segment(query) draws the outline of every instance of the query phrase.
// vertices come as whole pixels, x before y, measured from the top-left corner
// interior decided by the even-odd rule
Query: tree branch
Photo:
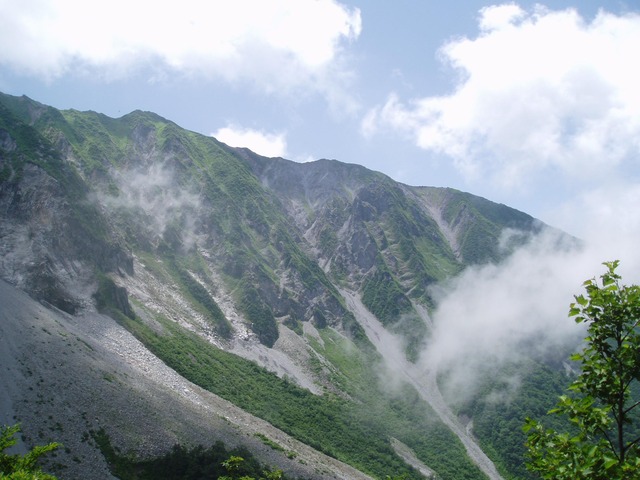
[[[625,415],[635,408],[639,406],[640,404],[640,400],[639,400],[632,405],[626,409],[624,410],[623,414]]]
[[[626,448],[627,450],[629,449],[639,442],[640,442],[640,436],[631,442],[627,444]]]
[[[622,338],[622,341],[625,341],[628,337],[628,336],[632,334],[636,328],[640,325],[640,318],[629,328],[628,328],[625,334]]]
[[[608,443],[610,448],[612,452],[615,456],[618,461],[620,461],[620,457],[617,451],[606,430],[602,429],[601,427],[597,427],[597,431],[599,431],[603,436]],[[640,440],[640,438],[635,440],[637,441]]]

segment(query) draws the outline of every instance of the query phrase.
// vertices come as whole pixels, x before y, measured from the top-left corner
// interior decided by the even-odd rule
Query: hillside
[[[167,454],[174,444],[207,447],[218,439],[231,446],[244,445],[260,460],[303,478],[379,478],[400,473],[416,479],[428,472],[441,478],[497,478],[521,474],[516,461],[500,454],[505,437],[482,436],[482,447],[470,431],[468,415],[489,419],[481,401],[469,405],[463,415],[452,412],[438,391],[437,372],[421,372],[413,362],[429,333],[432,288],[472,265],[499,261],[546,226],[524,213],[454,189],[407,186],[357,165],[328,160],[300,164],[277,158],[266,158],[184,129],[152,113],[136,111],[115,120],[95,112],[60,111],[27,98],[0,94],[0,269],[2,305],[0,324],[4,395],[0,422],[23,421],[27,443],[53,439],[68,446],[54,461],[65,473],[64,478],[105,478],[107,463],[90,432],[104,431],[120,452],[141,460]],[[384,380],[388,368],[396,372],[393,387]],[[500,240],[511,231],[519,232],[507,246]],[[544,368],[534,362],[530,373]]]

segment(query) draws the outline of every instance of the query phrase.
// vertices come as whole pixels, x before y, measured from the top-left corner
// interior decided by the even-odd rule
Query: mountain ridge
[[[0,94],[0,277],[40,301],[75,317],[98,311],[114,318],[171,368],[189,380],[243,402],[206,374],[216,362],[228,362],[240,371],[253,372],[247,360],[276,373],[285,383],[272,395],[305,399],[319,416],[335,407],[339,420],[331,428],[346,428],[335,435],[346,436],[349,423],[343,415],[367,416],[353,409],[360,403],[379,413],[392,436],[416,453],[416,457],[439,475],[457,470],[452,478],[482,478],[472,461],[458,459],[458,467],[436,453],[436,437],[442,449],[453,452],[461,447],[413,390],[404,393],[415,402],[402,408],[424,418],[413,425],[390,407],[398,400],[389,393],[374,401],[377,370],[385,356],[369,337],[358,313],[342,292],[350,292],[403,345],[402,354],[412,362],[429,334],[428,312],[434,305],[430,289],[472,265],[499,261],[547,226],[524,213],[454,189],[408,186],[358,165],[329,160],[301,164],[278,158],[269,159],[187,130],[151,112],[135,111],[116,119],[94,112],[60,111],[25,98]],[[409,475],[418,475],[394,452],[390,438],[361,434],[366,450],[354,452],[337,438],[321,439],[292,419],[263,409],[255,397],[244,407],[300,439],[372,476],[382,476],[406,467]],[[434,425],[430,438],[419,438],[416,428]],[[363,418],[351,427],[355,433],[371,420]],[[507,232],[517,232],[506,247],[501,240]],[[222,353],[230,352],[245,360],[231,360]],[[250,377],[263,378],[257,370]]]

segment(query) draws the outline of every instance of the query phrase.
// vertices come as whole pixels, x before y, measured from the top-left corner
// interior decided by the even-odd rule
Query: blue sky
[[[153,2],[149,0],[76,1],[72,0],[0,0],[0,92],[27,96],[62,109],[95,110],[116,118],[136,109],[154,111],[184,127],[263,154],[304,161],[327,157],[363,165],[407,184],[455,187],[515,207],[584,239],[615,231],[618,238],[632,238],[640,229],[640,92],[640,68],[637,51],[640,41],[640,5],[634,1],[569,1],[498,3],[482,1],[266,0]]]

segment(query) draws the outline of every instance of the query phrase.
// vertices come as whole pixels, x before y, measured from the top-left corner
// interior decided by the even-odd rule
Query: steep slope
[[[97,205],[89,199],[89,188],[78,175],[76,170],[64,160],[63,154],[34,129],[24,123],[0,102],[1,163],[0,168],[0,209],[2,216],[0,235],[3,239],[0,249],[2,276],[39,299],[44,300],[69,313],[75,313],[90,304],[95,270],[133,274],[131,256],[108,226]],[[27,103],[31,108],[30,112],[38,108],[34,103]]]
[[[230,148],[214,139],[190,132],[152,113],[137,111],[116,120],[94,112],[59,111],[28,99],[0,94],[0,277],[42,302],[59,325],[62,310],[65,321],[123,328],[134,334],[143,355],[159,358],[175,372],[156,375],[159,389],[178,374],[273,424],[295,438],[376,478],[401,472],[418,479],[420,474],[405,463],[407,448],[429,469],[446,478],[482,478],[481,469],[465,456],[464,442],[429,399],[409,378],[394,391],[381,391],[379,375],[387,355],[368,329],[367,316],[352,307],[354,297],[390,332],[405,338],[402,367],[407,370],[428,330],[428,311],[433,305],[430,288],[472,264],[499,260],[543,226],[525,213],[456,190],[403,185],[360,166],[325,160],[303,164],[261,157],[247,150]],[[204,438],[163,423],[145,438],[158,438],[158,452],[167,450],[173,441],[192,445]],[[120,448],[135,451],[136,436],[130,431],[117,436],[118,426],[130,421],[134,430],[147,431],[144,418],[125,419],[108,409],[115,417],[110,433]],[[160,394],[132,389],[121,394],[160,416],[168,411],[151,399]],[[203,413],[179,403],[187,425],[198,423]],[[232,444],[241,441],[218,424],[208,427],[214,438],[227,438]],[[80,412],[72,404],[54,404],[47,412],[67,411],[64,422]],[[166,396],[168,406],[182,400],[183,379]],[[268,424],[250,420],[267,438],[276,435]],[[66,345],[58,342],[42,355],[59,355]],[[88,343],[110,342],[109,337],[78,336]],[[76,360],[76,374],[96,367]],[[127,386],[134,373],[118,373],[121,384]],[[20,388],[14,398],[27,398],[30,392]],[[5,338],[16,336],[21,329],[15,324]],[[302,462],[283,462],[293,472]],[[39,376],[50,375],[48,367],[38,366]],[[314,465],[329,465],[332,461],[320,458]],[[118,358],[105,354],[105,365]],[[393,448],[402,443],[403,455]],[[212,410],[222,416],[220,404]],[[63,332],[74,332],[66,323]]]
[[[240,148],[239,153],[267,189],[278,197],[299,233],[308,243],[307,251],[337,285],[360,292],[365,306],[390,329],[404,333],[409,341],[409,354],[421,343],[426,333],[425,326],[414,306],[415,302],[428,307],[434,305],[429,293],[429,287],[460,272],[467,265],[498,261],[503,258],[516,246],[541,229],[543,225],[528,215],[503,205],[498,205],[481,198],[451,189],[402,185],[379,173],[372,172],[360,166],[325,160],[303,165],[281,159],[267,159]],[[501,240],[507,230],[517,232],[506,244]]]
[[[103,479],[112,477],[94,438],[96,432],[103,430],[123,452],[145,458],[165,453],[178,441],[187,445],[209,445],[220,439],[230,446],[247,444],[256,456],[267,465],[279,465],[290,474],[313,478],[365,479],[370,478],[352,468],[314,450],[219,397],[187,381],[165,365],[128,332],[109,317],[92,313],[75,316],[39,304],[22,292],[0,280],[0,362],[3,370],[0,376],[0,424],[12,424],[18,420],[22,422],[24,442],[60,441],[64,446],[48,466],[63,478]],[[281,451],[267,446],[256,434],[265,435],[272,441],[286,448]],[[305,458],[300,463],[295,457]]]
[[[453,413],[440,394],[437,383],[437,370],[422,371],[408,362],[403,354],[400,341],[384,328],[382,324],[365,308],[357,294],[345,291],[344,294],[351,309],[361,321],[369,338],[384,355],[387,366],[412,385],[423,399],[432,406],[439,417],[455,434],[463,444],[468,454],[488,478],[492,480],[499,480],[501,477],[492,462],[482,450],[478,443]]]

